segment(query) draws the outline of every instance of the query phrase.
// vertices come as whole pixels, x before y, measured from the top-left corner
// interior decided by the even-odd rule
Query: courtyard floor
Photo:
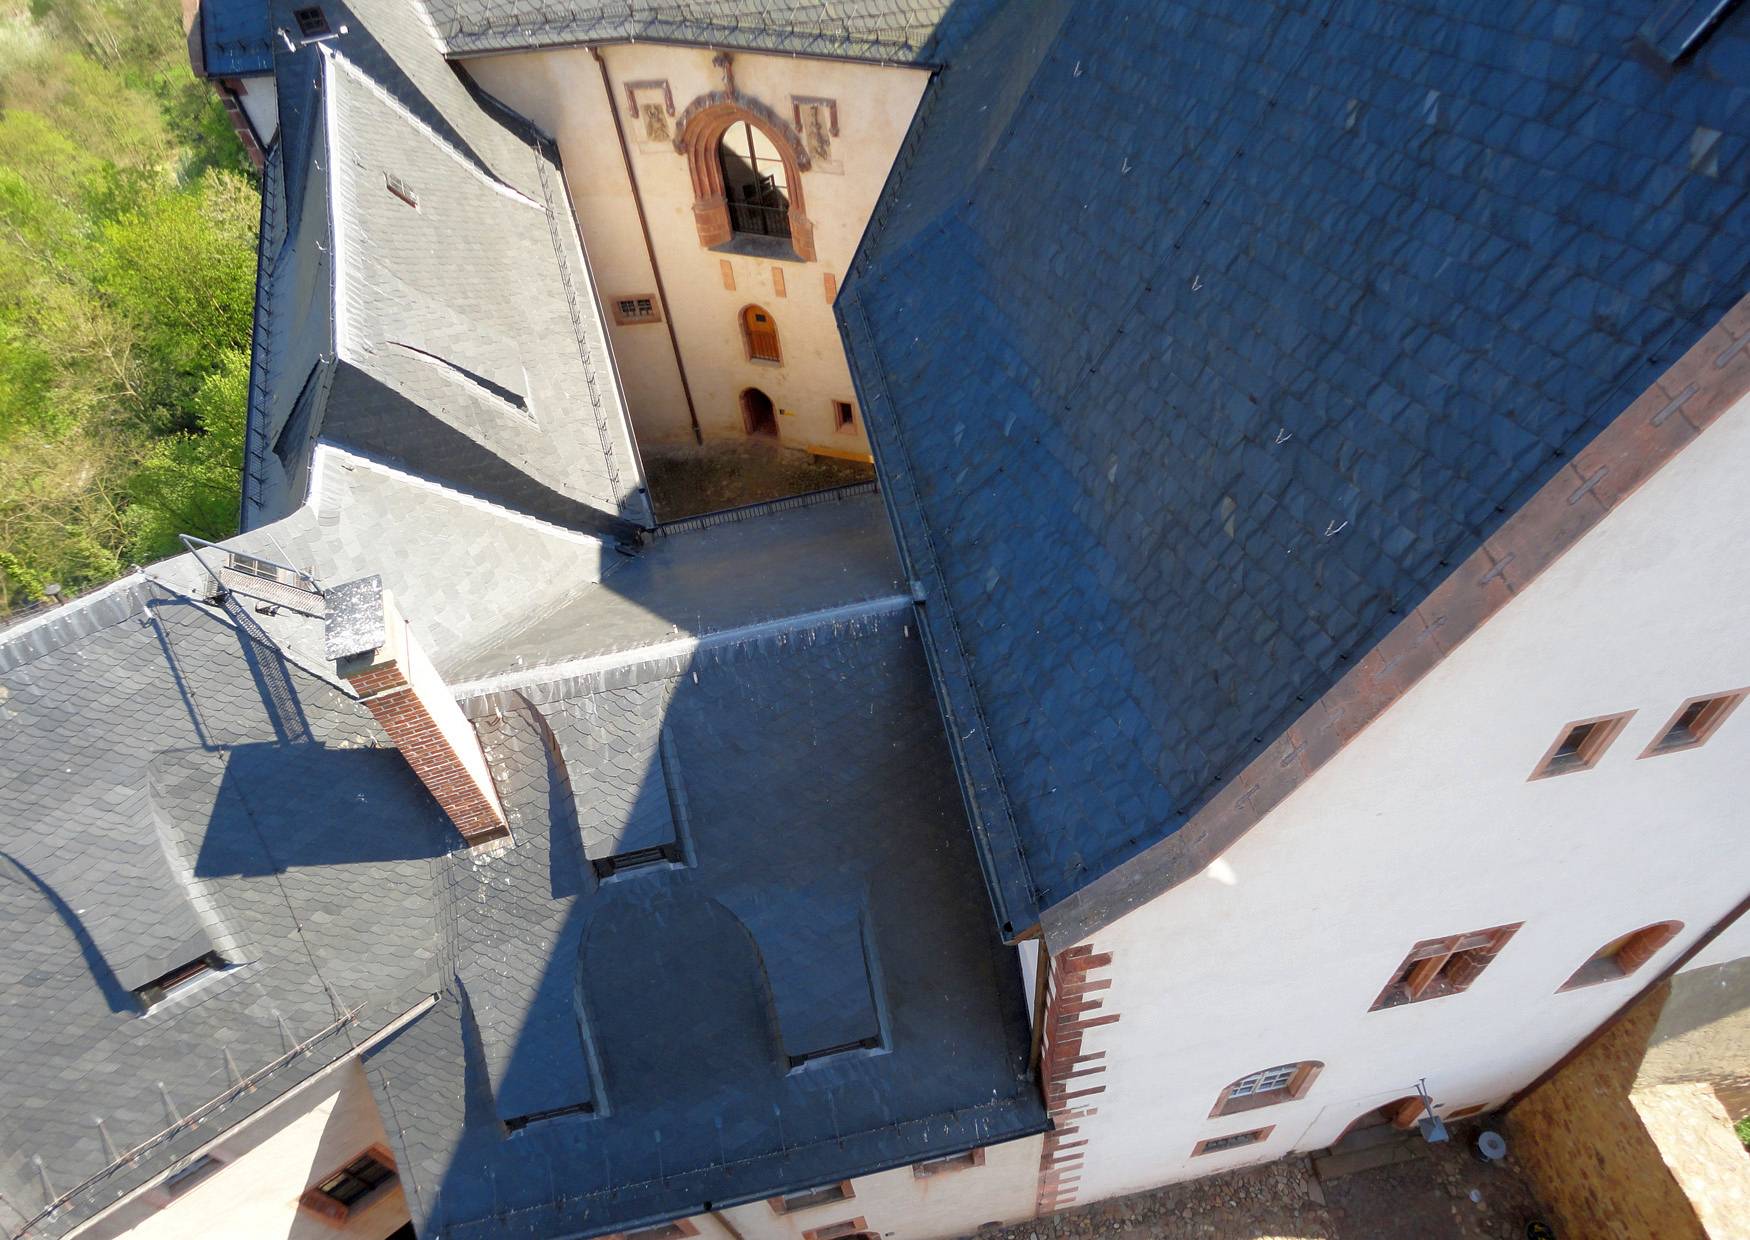
[[[1099,1203],[1007,1229],[980,1232],[979,1240],[1062,1240],[1094,1236],[1160,1240],[1525,1240],[1528,1222],[1547,1219],[1509,1157],[1503,1164],[1485,1165],[1470,1155],[1469,1142],[1475,1129],[1458,1127],[1451,1141],[1442,1145],[1408,1144],[1404,1161],[1320,1180],[1309,1159],[1299,1157]]]
[[[874,469],[865,463],[816,457],[772,444],[750,441],[706,448],[652,448],[644,451],[643,460],[658,520],[662,522],[873,479]]]

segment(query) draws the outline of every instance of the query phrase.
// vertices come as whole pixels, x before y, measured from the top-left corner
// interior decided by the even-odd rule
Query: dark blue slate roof
[[[838,307],[909,571],[927,592],[926,628],[1002,922],[1014,930],[1179,827],[1745,292],[1749,268],[1750,11],[1737,11],[1675,72],[1630,47],[1646,3],[1225,3],[1012,6],[951,49],[898,161]]]
[[[212,77],[234,77],[269,73],[273,71],[272,23],[267,0],[202,0],[198,17],[205,72]]]
[[[597,1235],[818,1185],[1044,1131],[1048,1120],[1028,1066],[1030,1038],[1019,970],[976,898],[977,870],[909,604],[902,597],[854,621],[758,626],[679,660],[629,661],[578,680],[545,682],[471,702],[517,844],[491,860],[450,857],[443,881],[455,979],[438,1004],[366,1057],[419,1234],[466,1237]],[[593,844],[647,811],[660,804],[665,839],[679,839],[685,861],[597,879]],[[795,1064],[795,1058],[867,1039],[879,1045]]]

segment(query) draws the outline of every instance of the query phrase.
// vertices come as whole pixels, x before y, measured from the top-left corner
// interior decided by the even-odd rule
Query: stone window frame
[[[1209,1114],[1209,1118],[1236,1114],[1299,1099],[1307,1093],[1325,1065],[1322,1061],[1308,1060],[1277,1065],[1261,1071],[1272,1072],[1285,1068],[1292,1070],[1283,1086],[1265,1091],[1252,1092],[1237,1098],[1231,1095],[1235,1088],[1260,1073],[1255,1071],[1233,1081],[1223,1089]]]
[[[1198,1141],[1191,1151],[1191,1156],[1195,1157],[1232,1152],[1237,1150],[1248,1149],[1266,1142],[1274,1131],[1275,1125],[1268,1126],[1215,1136]]]
[[[784,1215],[839,1202],[854,1199],[855,1193],[852,1181],[847,1179],[817,1187],[768,1198],[767,1203],[775,1214]]]
[[[1643,758],[1690,750],[1707,743],[1750,693],[1750,686],[1733,690],[1699,695],[1686,699],[1659,730],[1654,739],[1638,757]]]
[[[686,156],[694,199],[693,212],[701,246],[709,250],[729,245],[734,238],[718,147],[723,137],[733,125],[745,122],[760,131],[776,148],[785,167],[791,249],[800,262],[817,261],[813,224],[807,215],[802,173],[811,168],[810,160],[797,132],[788,121],[757,100],[716,90],[700,97],[688,105],[676,123],[675,149]]]
[[[1470,933],[1423,940],[1414,945],[1399,964],[1369,1010],[1375,1011],[1462,993],[1472,985],[1524,923],[1516,922]]]
[[[655,324],[663,322],[663,317],[660,301],[654,293],[639,292],[628,294],[615,294],[608,299],[609,308],[617,325],[632,325]],[[638,302],[648,302],[650,309],[649,314],[627,313],[623,310],[624,303],[633,303],[635,307]]]
[[[399,1185],[399,1169],[392,1153],[382,1143],[374,1143],[314,1179],[298,1198],[298,1208],[332,1227],[343,1227],[354,1216],[378,1202]],[[350,1203],[343,1203],[322,1192],[320,1186],[366,1156],[390,1170],[389,1176],[358,1199]]]
[[[1554,741],[1539,761],[1527,779],[1531,781],[1593,769],[1612,745],[1635,714],[1635,709],[1624,712],[1576,720],[1563,725]]]
[[[1670,920],[1650,924],[1613,939],[1593,953],[1558,989],[1560,993],[1615,981],[1634,975],[1670,943],[1685,928],[1682,921]]]

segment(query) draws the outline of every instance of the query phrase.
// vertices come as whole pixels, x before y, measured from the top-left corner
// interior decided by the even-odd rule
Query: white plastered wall
[[[816,262],[783,262],[705,249],[699,243],[687,158],[668,145],[639,142],[637,124],[626,113],[626,82],[667,81],[678,118],[692,100],[722,86],[712,50],[641,43],[603,48],[662,277],[700,424],[707,441],[743,438],[739,393],[751,385],[773,398],[782,443],[840,453],[867,454],[859,409],[854,434],[835,431],[831,401],[856,401],[823,277],[841,282],[929,77],[922,69],[736,52],[733,63],[737,91],[790,119],[792,96],[837,100],[840,130],[831,150],[837,172],[818,168],[802,173],[805,209],[815,229]],[[594,272],[605,299],[656,290],[599,67],[587,49],[562,49],[469,59],[465,67],[483,89],[555,137]],[[641,444],[691,442],[691,431],[669,336],[662,324],[612,325],[614,349]],[[782,364],[748,360],[737,315],[749,303],[765,307],[779,325]],[[722,262],[733,270],[735,290],[724,288]],[[778,296],[772,274],[782,270],[786,295]]]
[[[303,1191],[375,1145],[387,1146],[387,1139],[363,1071],[355,1058],[289,1096],[272,1111],[238,1126],[208,1149],[226,1164],[157,1210],[140,1199],[78,1233],[82,1240],[122,1236],[130,1240],[268,1240],[382,1240],[410,1217],[400,1186],[391,1186],[338,1226],[297,1207]]]
[[[852,1198],[780,1215],[766,1202],[747,1203],[720,1212],[744,1240],[801,1240],[805,1232],[861,1218],[869,1230],[885,1240],[929,1240],[970,1234],[986,1222],[1014,1223],[1034,1217],[1041,1137],[1031,1137],[985,1148],[985,1164],[918,1178],[908,1166],[852,1181]],[[707,1214],[692,1220],[707,1240],[735,1240],[728,1229]]]
[[[1739,711],[1700,749],[1638,758],[1687,697],[1750,685],[1750,398],[1721,417],[1206,871],[1089,939],[1114,957],[1106,1006],[1121,1021],[1088,1033],[1085,1050],[1106,1052],[1098,1114],[1081,1122],[1087,1150],[1079,1202],[1326,1146],[1368,1108],[1413,1092],[1420,1077],[1443,1108],[1501,1103],[1563,1055],[1736,906],[1750,886],[1750,706]],[[1368,1010],[1415,941],[1518,922],[1524,925],[1467,992],[1377,1012]],[[1634,978],[1555,993],[1592,952],[1625,932],[1673,918],[1685,929]],[[1226,1085],[1253,1070],[1309,1059],[1326,1065],[1304,1098],[1221,1119],[1206,1118]],[[1531,782],[1526,777],[1569,722],[1629,710],[1638,712],[1594,769]],[[1191,1159],[1196,1141],[1274,1124],[1264,1144]],[[1708,955],[1726,959],[1750,949],[1750,932],[1733,928]]]

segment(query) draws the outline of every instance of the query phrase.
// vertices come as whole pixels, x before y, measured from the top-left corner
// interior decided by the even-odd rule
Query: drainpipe
[[[696,444],[702,445],[703,438],[665,290],[657,261],[638,182],[631,163],[628,143],[605,61],[598,48],[591,45],[589,50],[600,71],[606,101],[612,116],[622,158],[654,280],[657,299],[661,305],[664,321],[676,362],[678,375],[683,391]]]

